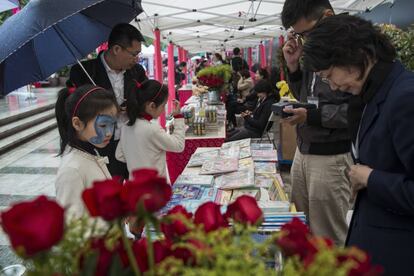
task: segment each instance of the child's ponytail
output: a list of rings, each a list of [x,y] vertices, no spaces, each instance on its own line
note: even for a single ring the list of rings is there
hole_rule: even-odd
[[[58,97],[55,106],[55,113],[58,129],[60,136],[60,147],[59,154],[57,155],[62,155],[68,143],[68,136],[69,138],[68,132],[71,128],[68,126],[71,124],[70,119],[68,115],[65,110],[65,103],[70,94],[69,89],[67,88],[62,88],[58,93]]]

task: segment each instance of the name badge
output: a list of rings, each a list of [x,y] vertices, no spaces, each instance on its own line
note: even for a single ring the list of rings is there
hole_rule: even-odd
[[[315,104],[318,109],[319,100],[318,102],[318,97],[314,97],[310,96],[308,97],[307,98],[307,102],[310,104]]]

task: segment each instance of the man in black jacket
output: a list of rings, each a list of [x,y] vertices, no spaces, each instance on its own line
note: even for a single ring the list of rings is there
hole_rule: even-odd
[[[293,115],[285,121],[297,127],[297,148],[291,170],[292,202],[296,204],[298,211],[304,211],[309,221],[311,231],[316,235],[329,237],[338,245],[343,245],[345,240],[348,228],[346,221],[346,215],[349,209],[351,196],[350,183],[345,174],[352,163],[350,152],[350,137],[348,129],[347,113],[350,94],[332,91],[327,83],[315,73],[302,70],[299,61],[302,54],[302,44],[309,32],[325,17],[334,15],[333,9],[328,0],[286,0],[282,12],[282,22],[285,28],[291,28],[287,42],[282,49],[289,73],[288,78],[289,87],[297,100],[316,104],[319,108],[311,110],[301,108],[285,110]]]
[[[277,101],[277,97],[276,93],[269,82],[266,80],[260,80],[254,87],[254,89],[257,93],[258,100],[257,105],[253,112],[247,110],[241,113],[244,120],[244,127],[237,128],[232,131],[228,132],[228,136],[225,142],[238,140],[248,138],[259,138],[262,136],[271,113],[271,105]],[[268,126],[270,129],[271,125]]]
[[[121,108],[121,113],[118,120],[118,125],[124,122],[122,111],[125,111],[124,103],[126,99],[128,88],[136,82],[141,82],[147,79],[145,71],[141,65],[137,64],[137,60],[138,56],[141,51],[141,43],[144,39],[141,33],[132,25],[126,23],[122,23],[115,26],[110,33],[108,41],[108,50],[100,53],[96,59],[89,60],[81,63],[85,69],[97,85],[107,89],[113,91]],[[118,175],[124,178],[128,178],[128,171],[125,163],[116,160],[115,155],[115,150],[119,140],[119,128],[117,128],[111,141],[108,146],[102,149],[97,149],[102,156],[107,156],[109,159],[108,169],[112,176]],[[86,74],[80,66],[77,64],[71,68],[68,85],[76,87],[86,84],[91,84],[90,80]]]

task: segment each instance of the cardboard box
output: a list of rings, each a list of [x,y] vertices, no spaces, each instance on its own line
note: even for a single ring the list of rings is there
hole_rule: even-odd
[[[296,127],[292,126],[287,123],[280,123],[280,146],[283,160],[293,160],[295,152],[297,146],[296,141]]]

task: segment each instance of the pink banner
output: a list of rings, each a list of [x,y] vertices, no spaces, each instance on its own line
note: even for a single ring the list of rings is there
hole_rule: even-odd
[[[174,52],[174,47],[173,43],[170,42],[168,46],[168,89],[169,93],[168,100],[168,112],[171,113],[173,109],[173,105],[175,98],[175,73]]]
[[[266,58],[266,52],[265,47],[263,43],[262,42],[259,46],[260,56],[261,68],[265,68],[267,67]]]

